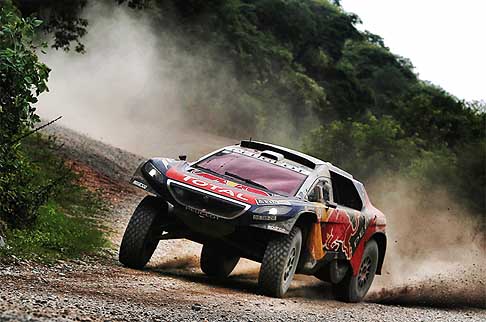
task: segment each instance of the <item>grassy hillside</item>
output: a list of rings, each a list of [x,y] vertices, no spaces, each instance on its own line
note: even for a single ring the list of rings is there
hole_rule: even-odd
[[[47,201],[39,206],[32,221],[21,227],[9,226],[0,231],[0,235],[6,236],[7,248],[0,248],[0,260],[10,260],[13,256],[25,259],[31,259],[49,262],[58,259],[75,258],[88,254],[93,254],[108,245],[96,216],[102,211],[103,205],[100,198],[77,184],[77,176],[70,169],[66,167],[63,160],[55,155],[56,145],[40,136],[36,136],[26,139],[23,143],[21,152],[25,157],[25,162],[29,162],[34,178],[30,185],[45,187],[49,185],[51,190]]]

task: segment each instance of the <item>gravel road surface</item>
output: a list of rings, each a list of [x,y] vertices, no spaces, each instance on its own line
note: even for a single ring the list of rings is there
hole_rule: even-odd
[[[286,298],[282,299],[269,298],[258,294],[257,285],[258,264],[248,261],[241,261],[233,274],[225,281],[210,280],[199,270],[198,255],[202,246],[183,240],[174,240],[161,242],[154,257],[145,270],[141,271],[124,268],[117,262],[117,249],[125,227],[135,206],[143,197],[143,193],[131,188],[124,182],[143,158],[59,127],[50,127],[48,133],[56,136],[59,143],[64,145],[60,151],[77,172],[83,175],[82,184],[102,189],[110,205],[110,209],[103,219],[111,228],[112,247],[99,256],[48,265],[42,265],[13,258],[9,264],[0,264],[0,321],[196,321],[452,321],[486,321],[486,308],[485,269],[481,266],[473,267],[454,281],[462,287],[444,287],[452,277],[444,276],[416,285],[409,285],[399,288],[373,290],[365,303],[350,304],[334,301],[330,293],[330,285],[311,277],[297,276]]]

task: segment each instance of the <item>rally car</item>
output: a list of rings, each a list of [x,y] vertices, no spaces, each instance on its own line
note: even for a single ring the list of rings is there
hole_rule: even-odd
[[[120,262],[130,268],[143,268],[150,259],[160,240],[184,238],[203,244],[200,262],[202,271],[212,278],[224,278],[229,275],[242,257],[261,263],[258,281],[261,292],[272,297],[283,297],[287,291],[295,273],[313,275],[320,279],[331,283],[337,299],[350,302],[361,301],[369,289],[376,274],[381,274],[386,249],[385,220],[384,214],[372,205],[363,185],[351,175],[328,162],[276,145],[247,140],[238,144],[222,148],[193,162],[187,162],[184,155],[177,160],[166,158],[152,158],[139,166],[131,180],[132,184],[150,193],[140,203],[133,213],[124,234],[119,253]]]

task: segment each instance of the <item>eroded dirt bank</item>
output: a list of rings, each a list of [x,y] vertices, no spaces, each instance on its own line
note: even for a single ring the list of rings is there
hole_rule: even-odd
[[[21,262],[0,266],[0,320],[142,320],[165,321],[354,321],[482,321],[486,320],[485,299],[485,266],[458,267],[456,273],[431,275],[426,278],[390,287],[385,282],[387,277],[377,277],[377,287],[370,294],[365,303],[347,304],[334,301],[330,293],[330,286],[311,277],[298,276],[292,286],[288,297],[284,299],[269,298],[257,294],[257,282],[258,264],[243,260],[228,280],[221,282],[210,281],[200,270],[198,263],[199,245],[183,240],[166,241],[160,244],[155,256],[146,270],[138,271],[121,267],[116,259],[117,255],[116,249],[131,212],[143,195],[123,182],[141,160],[139,156],[94,141],[68,130],[57,127],[48,131],[58,136],[58,141],[64,145],[60,152],[74,164],[75,169],[83,174],[83,184],[96,189],[100,187],[111,204],[110,213],[104,218],[111,230],[113,250],[107,250],[106,256],[47,266]]]

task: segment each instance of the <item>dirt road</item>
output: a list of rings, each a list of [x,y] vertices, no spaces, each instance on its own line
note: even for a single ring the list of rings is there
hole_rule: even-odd
[[[454,291],[444,286],[449,282],[447,275],[413,287],[374,289],[365,303],[355,304],[340,303],[332,299],[329,285],[311,277],[297,276],[286,299],[276,299],[258,295],[257,284],[258,264],[243,260],[228,280],[221,282],[211,281],[199,270],[198,255],[201,246],[188,241],[178,240],[161,242],[155,255],[148,268],[142,271],[131,270],[120,266],[117,260],[117,248],[132,211],[143,195],[123,182],[141,159],[137,156],[86,138],[68,130],[53,128],[49,132],[56,134],[64,145],[61,151],[83,175],[82,183],[88,187],[104,189],[104,195],[111,205],[111,210],[104,220],[110,224],[113,248],[106,251],[105,256],[85,258],[81,261],[67,262],[49,266],[19,261],[15,264],[0,266],[0,320],[5,321],[136,320],[159,321],[428,321],[486,321],[484,277],[484,267],[474,267],[462,274]]]

